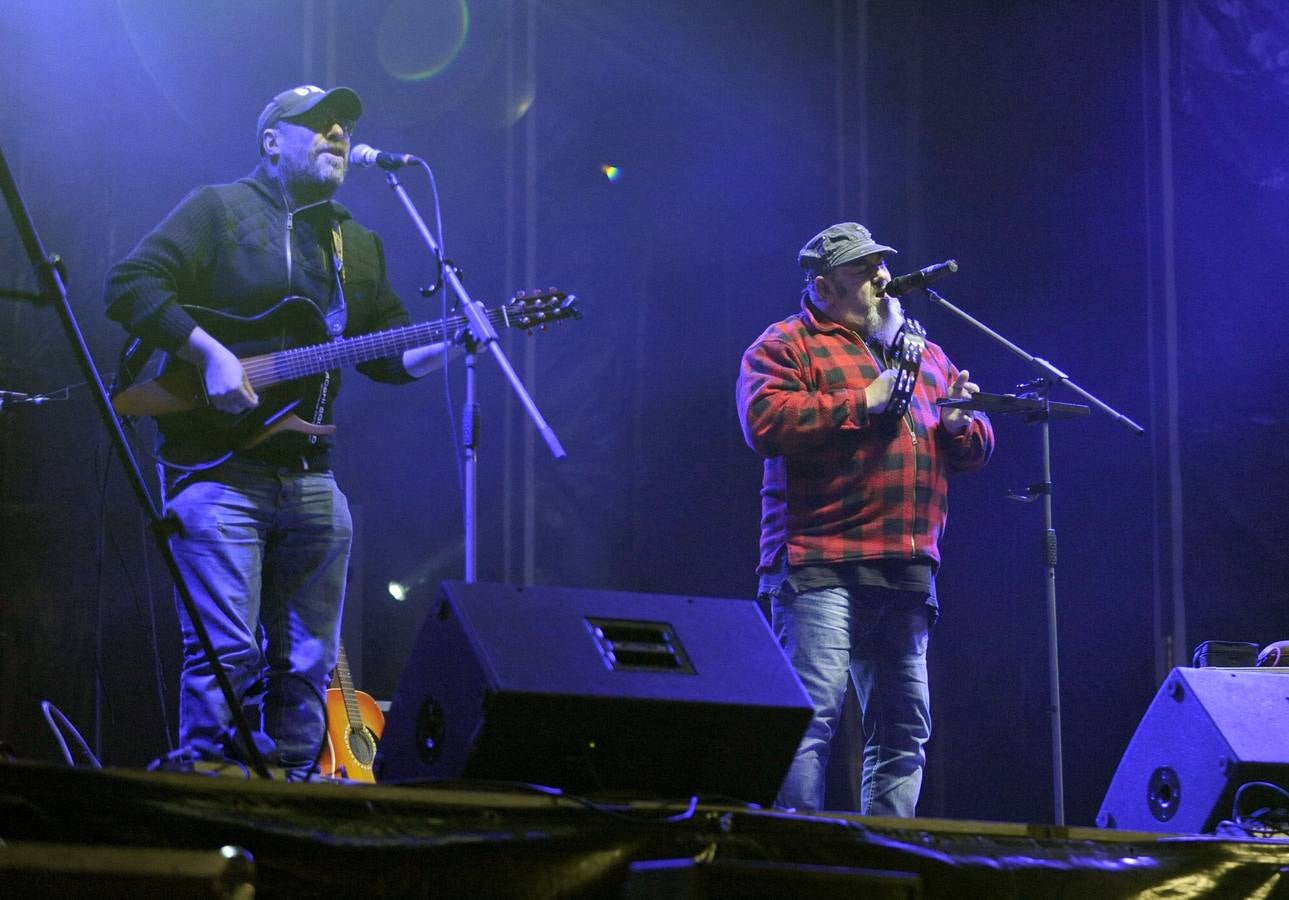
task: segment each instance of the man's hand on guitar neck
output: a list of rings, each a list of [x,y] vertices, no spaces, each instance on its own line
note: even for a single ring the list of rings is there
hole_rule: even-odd
[[[223,412],[237,414],[256,407],[260,400],[252,387],[241,361],[227,348],[198,325],[192,332],[184,345],[176,352],[179,357],[192,364],[201,372],[206,392],[212,406]]]

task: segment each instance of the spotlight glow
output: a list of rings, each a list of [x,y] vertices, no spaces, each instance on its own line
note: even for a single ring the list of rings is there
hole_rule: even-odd
[[[621,175],[621,170],[617,166],[607,163],[600,165],[600,170],[610,183],[618,181]]]
[[[404,585],[397,581],[390,581],[387,586],[387,590],[389,594],[395,601],[401,602],[406,599],[407,589]]]

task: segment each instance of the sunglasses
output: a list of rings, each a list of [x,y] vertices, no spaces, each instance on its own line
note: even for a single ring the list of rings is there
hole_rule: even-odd
[[[315,109],[293,118],[282,120],[309,129],[319,134],[325,134],[330,131],[333,125],[338,124],[347,136],[352,137],[356,124],[355,120],[343,118],[330,111]]]

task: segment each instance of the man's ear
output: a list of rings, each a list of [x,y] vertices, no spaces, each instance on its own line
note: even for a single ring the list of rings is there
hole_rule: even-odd
[[[833,285],[823,274],[815,276],[813,284],[814,284],[815,294],[821,300],[825,300],[829,298],[833,292]]]
[[[279,154],[278,132],[272,128],[267,128],[261,135],[261,148],[264,155],[272,157]]]

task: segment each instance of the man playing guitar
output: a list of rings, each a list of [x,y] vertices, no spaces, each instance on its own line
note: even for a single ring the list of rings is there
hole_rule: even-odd
[[[205,186],[192,192],[108,274],[105,296],[108,314],[138,337],[196,368],[213,417],[194,427],[167,430],[163,458],[197,458],[203,433],[217,429],[219,416],[238,417],[265,407],[242,361],[255,346],[277,349],[406,326],[410,315],[387,281],[382,241],[331,199],[346,177],[351,138],[363,105],[351,89],[302,86],[281,92],[267,104],[256,123],[259,163],[251,174],[233,183]],[[269,765],[301,769],[314,764],[325,736],[324,696],[335,659],[352,530],[348,505],[330,470],[332,404],[340,385],[339,369],[294,384],[299,395],[266,415],[272,422],[289,413],[301,425],[248,441],[205,467],[169,467],[164,484],[166,513],[176,524],[171,546],[219,658],[244,706],[258,706],[262,721],[253,738]],[[183,606],[178,608],[185,645],[179,696],[179,739],[199,757],[247,757],[230,730],[232,718]],[[442,364],[450,346],[442,340],[356,365],[363,374],[378,381],[402,384]],[[200,321],[191,306],[207,310]]]

